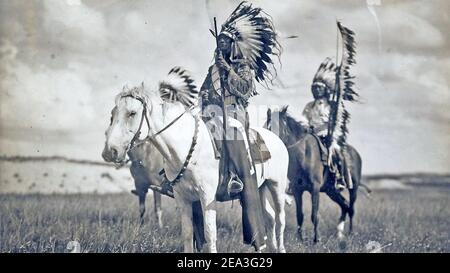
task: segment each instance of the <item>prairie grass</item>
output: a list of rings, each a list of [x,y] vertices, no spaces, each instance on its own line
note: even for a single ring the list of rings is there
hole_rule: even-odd
[[[0,194],[0,252],[66,252],[66,246],[69,241],[76,240],[81,243],[82,252],[179,252],[183,250],[180,241],[180,218],[174,200],[163,198],[163,220],[165,227],[160,229],[154,221],[153,202],[151,194],[147,199],[147,211],[145,225],[139,226],[137,198],[130,194],[72,194],[68,195],[60,194],[47,195],[39,194],[18,195],[14,194]],[[369,241],[375,241],[384,246],[383,252],[450,252],[450,187],[421,187],[408,190],[375,191],[370,199],[361,193],[357,202],[357,210],[354,223],[354,232],[346,238],[345,244],[339,242],[336,236],[336,228],[339,212],[338,207],[322,194],[319,217],[320,223],[321,241],[317,244],[312,243],[312,227],[310,219],[310,197],[308,193],[303,196],[305,217],[304,232],[307,238],[302,243],[296,238],[295,206],[287,206],[285,240],[287,252],[366,252],[366,246]],[[253,249],[242,244],[242,238],[240,218],[240,206],[238,202],[219,203],[218,216],[218,237],[217,246],[219,252],[253,252]]]

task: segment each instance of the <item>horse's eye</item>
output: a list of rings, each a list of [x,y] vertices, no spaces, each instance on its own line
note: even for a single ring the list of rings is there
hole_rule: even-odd
[[[130,118],[135,116],[137,114],[135,113],[137,112],[133,111],[129,113],[129,116]]]

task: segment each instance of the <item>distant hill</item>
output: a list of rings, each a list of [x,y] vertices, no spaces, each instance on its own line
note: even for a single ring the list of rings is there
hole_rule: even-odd
[[[450,187],[450,174],[421,173],[410,173],[406,174],[385,174],[369,175],[363,176],[363,180],[373,189],[391,189],[395,188],[400,189],[405,189],[415,187]]]
[[[134,188],[134,182],[130,174],[128,165],[117,170],[113,164],[97,161],[67,158],[62,156],[52,156],[48,157],[40,156],[35,157],[23,156],[0,156],[0,193],[109,193],[128,192]],[[364,175],[363,180],[371,189],[376,190],[412,189],[416,187],[450,187],[450,174],[418,173],[409,173],[407,174],[386,174]]]
[[[113,164],[84,160],[69,159],[64,157],[54,156],[56,157],[0,157],[0,193],[115,193],[129,191],[134,188],[134,182],[129,171],[129,168],[125,166],[117,170]]]

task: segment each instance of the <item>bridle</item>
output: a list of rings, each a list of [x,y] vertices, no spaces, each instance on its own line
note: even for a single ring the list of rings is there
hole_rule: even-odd
[[[133,95],[127,95],[120,98],[129,97],[131,97],[141,102],[143,106],[143,109],[139,126],[137,131],[133,137],[131,141],[127,150],[127,152],[132,149],[134,148],[136,140],[138,140],[140,136],[143,123],[144,119],[145,119],[148,128],[150,128],[150,125],[149,120],[147,114],[147,105],[145,101],[141,98],[132,96]]]
[[[150,125],[149,120],[147,113],[147,104],[143,98],[134,96],[132,95],[126,95],[121,97],[121,98],[130,97],[135,99],[141,102],[143,106],[143,108],[140,123],[138,129],[132,139],[128,147],[127,152],[134,148],[135,147],[144,143],[154,138],[162,133],[180,119],[189,109],[190,108],[187,109],[168,124],[163,128],[154,134],[150,136],[151,135],[147,135],[147,137],[135,144],[138,139],[139,141],[144,120],[145,119],[148,128],[150,129]]]
[[[127,152],[137,146],[149,141],[153,140],[167,129],[174,124],[187,112],[191,110],[194,106],[189,107],[182,113],[156,133],[141,140],[136,145],[135,143],[139,138],[141,131],[144,119],[145,119],[148,127],[150,130],[150,125],[149,120],[147,114],[147,104],[144,99],[130,95],[126,95],[120,98],[129,97],[139,100],[143,105],[143,109],[142,113],[139,127],[128,147]],[[199,130],[199,117],[194,115],[195,125],[194,130],[194,134],[188,154],[183,164],[181,169],[173,180],[169,181],[165,175],[164,168],[160,174],[163,174],[165,179],[169,182],[172,187],[177,183],[178,183],[183,176],[192,157],[197,142]]]

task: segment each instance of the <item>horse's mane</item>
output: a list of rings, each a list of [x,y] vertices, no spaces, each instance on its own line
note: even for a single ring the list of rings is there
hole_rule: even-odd
[[[150,89],[146,89],[144,86],[144,82],[140,85],[129,88],[125,85],[122,90],[115,98],[115,106],[110,114],[113,114],[113,112],[118,106],[121,98],[126,97],[132,97],[139,100],[143,102],[148,106],[152,104],[155,106],[158,104],[162,105],[163,109],[162,115],[165,115],[168,109],[163,106],[171,106],[177,109],[187,107],[183,103],[175,100],[170,102],[163,100],[160,96],[160,92]]]
[[[124,86],[122,90],[115,98],[115,102],[116,106],[117,106],[120,100],[120,98],[124,97],[129,96],[133,97],[137,99],[142,99],[147,105],[149,102],[150,95],[150,91],[147,91],[144,87],[144,83],[141,84],[141,85],[130,88],[129,89],[127,85]],[[156,92],[152,92],[155,93],[156,96]]]
[[[300,136],[306,134],[307,130],[300,122],[289,114],[288,109],[288,105],[284,105],[279,112],[279,117],[280,121],[283,120],[285,124],[286,124],[290,134],[292,134],[296,136]]]

